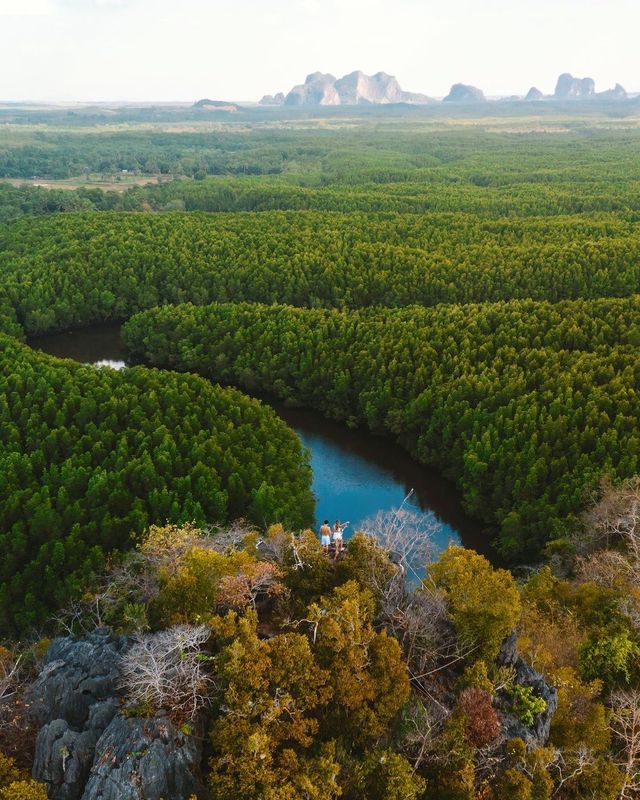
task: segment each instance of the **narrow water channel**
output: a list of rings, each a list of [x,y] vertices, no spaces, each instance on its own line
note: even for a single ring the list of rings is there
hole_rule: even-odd
[[[350,521],[349,532],[356,530],[378,513],[396,509],[404,503],[419,515],[423,526],[428,527],[436,550],[442,550],[450,543],[462,544],[491,556],[487,535],[480,523],[467,515],[462,508],[460,495],[455,486],[437,473],[413,460],[404,450],[388,439],[376,437],[362,430],[352,430],[341,424],[326,419],[316,412],[289,408],[278,402],[261,398],[270,405],[296,432],[309,451],[313,475],[313,490],[317,500],[316,518],[318,522],[324,519]],[[28,343],[33,347],[55,356],[92,364],[123,368],[127,363],[127,351],[120,337],[120,325],[108,324],[34,338]]]

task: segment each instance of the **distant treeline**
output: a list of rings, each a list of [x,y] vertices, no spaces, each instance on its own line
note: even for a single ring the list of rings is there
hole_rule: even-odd
[[[530,129],[515,115],[513,131],[479,123],[430,127],[411,119],[404,123],[401,118],[371,128],[363,119],[349,127],[322,127],[309,121],[305,130],[268,125],[171,132],[156,127],[146,131],[77,128],[32,130],[13,128],[0,149],[0,178],[50,180],[101,176],[112,181],[133,176],[163,177],[169,181],[159,186],[133,187],[121,193],[90,189],[69,190],[64,197],[58,189],[0,186],[0,221],[59,210],[185,210],[222,211],[294,209],[420,213],[431,211],[463,211],[484,216],[571,214],[598,211],[640,212],[638,145],[640,133],[631,127],[617,131],[599,129],[596,119],[583,120],[578,116],[553,119],[543,133]]]

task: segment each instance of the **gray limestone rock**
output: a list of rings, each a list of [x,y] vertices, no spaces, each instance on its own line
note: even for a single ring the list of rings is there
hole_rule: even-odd
[[[207,796],[198,776],[202,752],[201,738],[178,731],[171,721],[165,717],[147,719],[116,716],[101,737],[95,747],[95,761],[81,800],[187,800],[193,795],[199,798]]]
[[[179,731],[166,716],[148,719],[136,717],[127,718],[118,713],[121,707],[119,662],[130,641],[125,637],[115,636],[107,629],[98,629],[82,639],[70,637],[58,639],[49,648],[42,671],[26,697],[33,720],[42,727],[37,735],[33,777],[46,783],[51,800],[143,800],[186,800],[194,794],[198,797],[207,796],[198,778],[202,753],[202,737]]]
[[[118,685],[120,679],[118,664],[127,640],[123,637],[115,637],[106,629],[97,629],[83,639],[65,638],[58,639],[48,648],[43,669],[27,694],[26,699],[31,717],[41,728],[37,736],[33,772],[33,777],[47,783],[52,800],[78,800],[92,765],[96,742],[119,709]]]
[[[41,725],[48,723],[56,719],[64,719],[73,729],[82,730],[90,718],[91,707],[102,701],[110,699],[116,694],[119,678],[118,666],[121,654],[127,643],[126,637],[114,637],[107,629],[97,629],[82,639],[68,637],[55,640],[48,649],[42,672],[31,687],[26,698],[32,718]]]
[[[503,644],[497,659],[498,664],[512,667],[515,671],[515,683],[522,686],[531,687],[536,695],[544,699],[546,704],[546,709],[535,718],[533,726],[527,727],[512,714],[502,710],[503,739],[507,740],[513,738],[521,738],[531,747],[543,746],[548,741],[551,723],[558,705],[558,699],[557,690],[547,684],[543,676],[524,661],[517,653],[517,636],[515,631]]]

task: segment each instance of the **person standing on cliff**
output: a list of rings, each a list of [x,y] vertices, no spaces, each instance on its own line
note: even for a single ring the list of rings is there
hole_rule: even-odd
[[[336,557],[339,555],[343,548],[343,532],[345,527],[350,523],[341,523],[340,520],[336,520],[334,524],[332,533],[335,552]]]
[[[326,518],[320,528],[321,543],[324,554],[328,554],[331,540],[331,530],[329,522]]]

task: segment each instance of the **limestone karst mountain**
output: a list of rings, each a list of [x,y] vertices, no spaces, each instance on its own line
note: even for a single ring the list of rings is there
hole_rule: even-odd
[[[217,111],[234,112],[242,110],[238,104],[226,101],[213,100],[205,98],[198,101],[194,104],[194,108],[210,111]]]
[[[274,95],[267,94],[262,97],[259,102],[260,105],[273,106],[278,106],[284,104],[285,96],[282,92],[279,92]]]
[[[559,99],[591,98],[595,97],[607,99],[623,99],[627,98],[627,91],[617,82],[614,88],[601,92],[596,92],[594,79],[588,78],[576,78],[569,73],[564,73],[559,76],[554,95],[554,98]]]
[[[609,99],[626,99],[628,96],[626,91],[620,83],[616,83],[614,88],[598,93],[598,97]]]
[[[462,103],[479,102],[485,102],[486,100],[483,91],[474,86],[458,83],[452,86],[448,95],[444,98],[444,102],[458,102]]]
[[[317,72],[308,75],[304,83],[296,86],[283,98],[281,94],[274,97],[267,95],[260,102],[264,105],[312,106],[408,103],[424,104],[432,101],[427,95],[403,91],[396,78],[383,72],[370,76],[361,71],[355,71],[338,79],[333,74]]]
[[[593,79],[588,77],[584,78],[577,78],[569,73],[564,73],[559,76],[553,96],[558,99],[583,98],[595,95],[595,83]]]
[[[536,87],[532,86],[525,97],[525,101],[531,101],[542,100],[544,97],[543,93]]]

